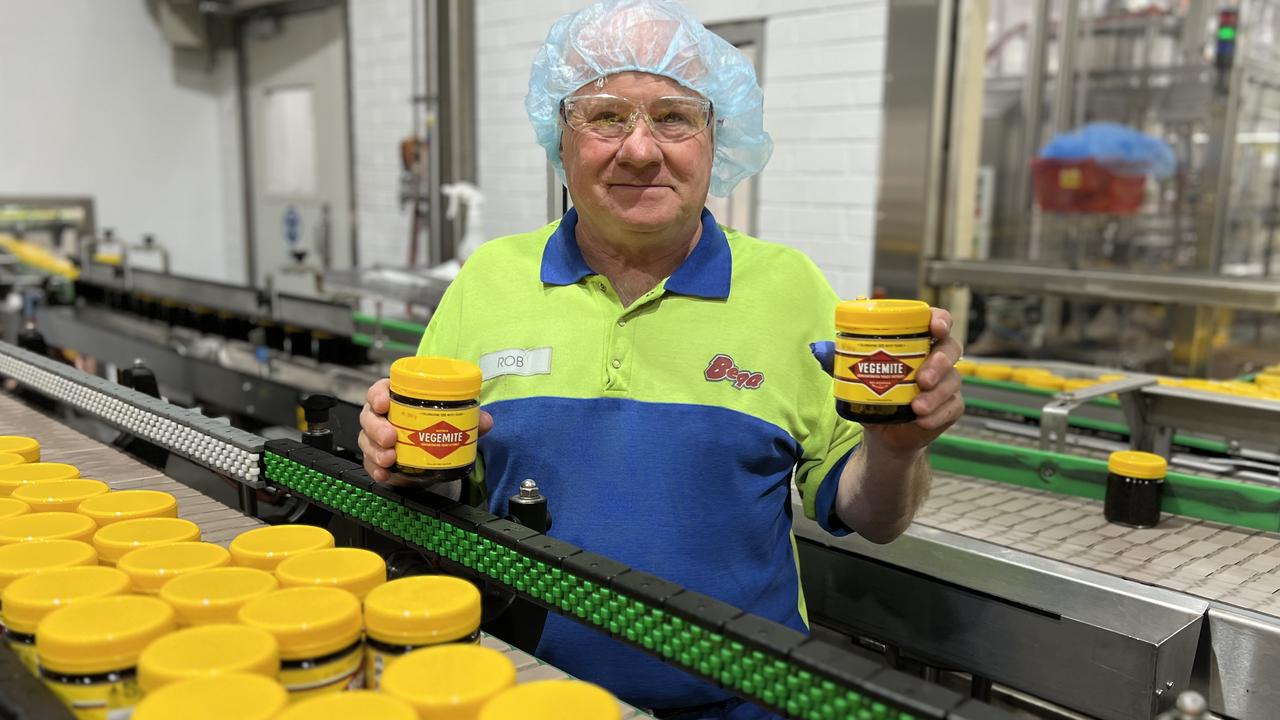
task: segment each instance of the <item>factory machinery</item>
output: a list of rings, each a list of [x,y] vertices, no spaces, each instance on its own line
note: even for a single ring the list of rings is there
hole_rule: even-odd
[[[1066,363],[1005,360],[1013,373],[1031,368],[1075,381],[1071,388],[982,377],[968,367],[964,387],[969,413],[931,449],[936,478],[931,498],[906,536],[887,546],[831,536],[793,509],[808,610],[817,636],[857,645],[837,656],[854,671],[827,679],[866,695],[859,681],[884,666],[866,658],[866,650],[883,653],[892,665],[983,698],[1012,702],[1048,716],[1155,717],[1188,688],[1203,693],[1215,713],[1234,718],[1267,717],[1280,698],[1264,680],[1280,668],[1280,465],[1280,401],[1227,384],[1173,383],[1159,376]],[[339,398],[324,428],[336,448],[354,448],[359,404],[386,360],[412,352],[423,327],[389,321],[364,326],[354,301],[264,293],[83,259],[74,281],[51,266],[31,288],[45,302],[31,314],[40,333],[24,336],[76,358],[96,357],[130,371],[140,359],[169,400],[229,416],[248,427],[297,424],[301,405],[328,392]],[[347,542],[393,552],[406,546],[439,558],[437,567],[510,586],[533,603],[580,618],[662,655],[669,621],[689,622],[667,583],[634,573],[653,587],[632,589],[611,577],[613,563],[593,576],[576,561],[566,577],[567,548],[548,538],[545,552],[519,536],[526,531],[467,507],[410,501],[372,484],[353,462],[293,442],[264,440],[53,361],[6,348],[6,355],[57,377],[58,393],[7,366],[0,371],[72,408],[104,418],[115,427],[171,450],[166,472],[252,515],[291,521],[354,522],[367,530],[346,534]],[[1168,518],[1155,530],[1124,530],[1102,517],[1106,453],[1126,446],[1154,451],[1171,459],[1163,506]],[[206,457],[142,432],[159,418],[184,418],[174,425],[238,439]],[[754,645],[782,674],[818,672],[789,633],[773,627]],[[711,661],[670,644],[676,662],[773,708],[788,709],[752,679],[748,693]],[[78,385],[121,400],[109,414],[75,399]],[[724,613],[736,613],[688,592],[680,594]],[[23,267],[47,266],[27,251]]]
[[[368,386],[384,375],[389,361],[415,352],[426,322],[448,284],[445,280],[387,269],[321,272],[301,264],[278,272],[271,287],[257,288],[181,276],[168,272],[163,246],[150,240],[131,245],[87,235],[78,241],[77,263],[68,262],[43,243],[0,234],[0,292],[17,299],[0,309],[0,336],[9,342],[60,349],[106,369],[125,369],[142,364],[156,375],[165,398],[232,417],[245,427],[298,426],[301,401],[320,391],[338,398],[334,424],[340,445],[354,446],[358,413]]]
[[[314,446],[291,440],[268,440],[6,343],[0,343],[0,373],[29,405],[52,407],[103,423],[164,452],[207,479],[235,485],[239,513],[191,491],[178,490],[189,518],[194,507],[210,541],[229,541],[233,532],[257,525],[261,499],[287,495],[305,506],[303,518],[341,528],[335,534],[349,542],[390,545],[417,558],[415,562],[389,562],[392,572],[428,567],[469,578],[489,592],[515,597],[573,619],[790,718],[997,719],[1011,716],[986,704],[823,640],[813,638],[508,520],[430,493],[407,496],[374,483],[358,464]],[[70,444],[87,457],[73,459],[118,487],[172,486],[175,482],[132,460],[125,471],[112,467],[118,454],[72,431],[9,395],[0,397],[0,431],[43,434],[53,456],[70,459]],[[0,652],[2,713],[7,717],[56,718],[51,699],[5,650]],[[564,674],[521,653],[515,658],[525,680],[560,677]],[[484,641],[514,653],[519,652],[490,637]],[[627,708],[627,718],[642,715],[633,708]]]

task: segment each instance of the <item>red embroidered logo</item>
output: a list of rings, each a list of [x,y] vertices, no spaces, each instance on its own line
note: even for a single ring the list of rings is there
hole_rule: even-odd
[[[854,363],[850,369],[856,379],[881,397],[887,392],[907,378],[912,370],[906,363],[882,350],[877,352]]]
[[[468,443],[469,439],[469,434],[445,421],[441,421],[427,428],[410,433],[408,437],[409,442],[438,459],[443,459]]]
[[[731,357],[724,354],[718,354],[712,358],[704,373],[705,380],[713,382],[720,381],[730,381],[736,389],[757,389],[764,383],[764,375],[760,372],[755,372],[739,369]]]

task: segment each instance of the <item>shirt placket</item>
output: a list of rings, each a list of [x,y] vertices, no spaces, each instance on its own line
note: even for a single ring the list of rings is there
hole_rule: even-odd
[[[606,318],[608,323],[604,336],[603,359],[604,391],[610,393],[629,393],[635,371],[635,338],[636,326],[642,316],[638,311],[659,298],[665,290],[660,286],[648,292],[627,308],[622,307],[609,282],[601,276],[591,280],[596,283],[597,292],[607,304]]]

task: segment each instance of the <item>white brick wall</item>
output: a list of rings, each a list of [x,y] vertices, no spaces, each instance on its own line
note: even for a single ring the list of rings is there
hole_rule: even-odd
[[[402,265],[407,261],[411,211],[399,205],[399,142],[413,133],[413,28],[412,2],[427,5],[419,0],[355,0],[349,3],[349,15],[356,199],[356,218],[360,263],[366,266],[376,263]]]
[[[776,152],[760,179],[758,236],[799,247],[816,261],[842,296],[850,297],[870,291],[887,0],[687,0],[687,4],[706,24],[765,18],[762,77],[766,100],[766,126],[775,139]],[[584,0],[480,0],[476,3],[478,151],[479,184],[486,194],[485,231],[490,236],[526,231],[543,223],[546,215],[546,163],[522,109],[530,64],[552,21],[584,5]],[[375,251],[403,259],[409,219],[396,205],[395,144],[410,128],[408,46],[409,0],[360,0],[351,3],[352,45],[359,230],[362,257],[366,263]]]
[[[706,24],[765,18],[762,77],[766,100],[766,126],[775,139],[775,154],[760,179],[758,236],[802,249],[818,264],[841,295],[850,297],[870,291],[880,127],[881,87],[887,0],[829,2],[766,0],[687,0],[687,4]],[[480,128],[478,139],[480,185],[490,196],[504,199],[487,206],[486,231],[491,237],[536,227],[546,213],[545,159],[523,115],[529,64],[549,25],[562,14],[582,6],[578,0],[528,4],[520,0],[482,0],[477,5]]]

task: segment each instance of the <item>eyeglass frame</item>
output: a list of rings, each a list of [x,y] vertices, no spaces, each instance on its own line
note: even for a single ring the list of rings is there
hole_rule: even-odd
[[[664,96],[656,100],[679,99],[690,100],[705,104],[706,124],[703,128],[685,138],[678,140],[665,140],[660,138],[653,123],[653,119],[647,110],[647,103],[640,103],[624,97],[605,93],[600,93],[592,95],[572,96],[561,99],[559,107],[559,119],[563,126],[575,132],[593,137],[603,141],[614,142],[625,141],[637,127],[636,116],[643,115],[651,136],[657,143],[672,144],[684,142],[700,135],[720,120],[715,116],[714,105],[709,98],[683,95]],[[579,98],[593,98],[604,97],[625,101],[637,107],[628,117],[625,132],[617,138],[607,138],[573,127],[568,118],[566,104]]]

